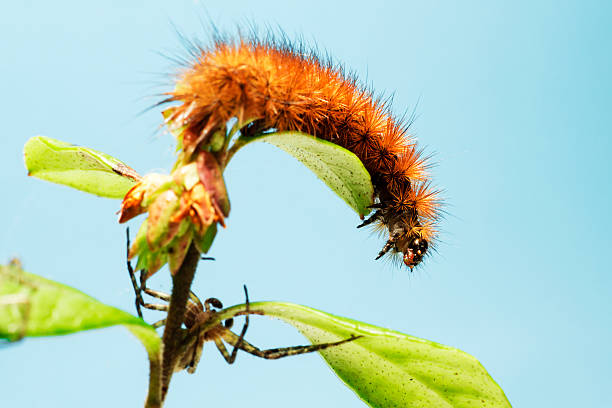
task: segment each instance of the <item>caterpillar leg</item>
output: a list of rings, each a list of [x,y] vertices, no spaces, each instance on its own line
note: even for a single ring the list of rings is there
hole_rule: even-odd
[[[134,270],[129,259],[127,259],[127,267],[131,281],[135,294],[135,305],[139,317],[143,317],[141,307],[153,310],[162,311],[168,311],[168,305],[146,303],[142,296],[142,292],[159,299],[168,302],[170,301],[170,295],[147,288],[146,283],[146,273],[140,273],[140,285],[138,284]],[[198,297],[192,292],[190,292],[190,300],[196,304],[201,309],[203,309],[202,304]],[[129,257],[130,240],[129,228],[126,228],[126,233],[127,253]],[[209,303],[215,306],[221,302],[216,299],[212,298],[204,302],[208,305]],[[155,327],[160,327],[163,325],[164,319],[154,324]],[[214,258],[208,257],[202,257],[203,260],[214,260]]]
[[[380,259],[383,256],[394,246],[396,241],[400,234],[396,234],[390,238],[386,243],[375,259],[376,260]]]
[[[381,210],[377,210],[375,213],[365,220],[359,225],[358,224],[357,228],[361,228],[370,224],[377,221],[382,218],[382,212]]]

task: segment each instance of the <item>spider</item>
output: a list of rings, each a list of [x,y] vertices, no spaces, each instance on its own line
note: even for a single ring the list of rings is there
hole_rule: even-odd
[[[205,330],[199,329],[208,321],[215,318],[217,312],[214,308],[223,309],[222,302],[216,298],[209,298],[203,302],[191,291],[187,305],[184,320],[184,336],[179,349],[178,356],[174,372],[181,371],[185,369],[190,373],[194,373],[200,360],[204,343],[212,340],[228,364],[234,364],[239,349],[258,357],[270,360],[317,351],[336,346],[358,339],[363,336],[352,335],[348,338],[335,342],[296,346],[261,350],[244,339],[249,323],[249,314],[262,314],[249,309],[249,299],[246,285],[244,285],[246,311],[240,313],[245,315],[245,321],[239,336],[230,330],[233,324],[233,319],[228,319],[221,323]],[[170,295],[146,287],[146,274],[140,273],[140,287],[137,283],[134,271],[129,260],[127,266],[136,295],[136,306],[139,316],[142,317],[141,306],[148,309],[162,311],[168,311],[168,304],[145,303],[142,297],[142,292],[166,302],[170,302]],[[153,324],[156,329],[165,325],[165,318]],[[230,355],[224,342],[234,347]],[[128,236],[128,249],[129,247],[129,234]]]

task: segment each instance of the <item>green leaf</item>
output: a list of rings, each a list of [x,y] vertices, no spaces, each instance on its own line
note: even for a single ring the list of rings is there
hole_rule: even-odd
[[[85,330],[107,327],[120,324],[125,326],[143,344],[148,354],[150,371],[149,388],[145,407],[161,407],[161,340],[154,328],[142,320],[114,307],[106,305],[75,289],[23,271],[18,261],[14,261],[7,265],[0,265],[0,339],[17,340],[24,336],[46,336],[63,335]]]
[[[208,227],[204,234],[200,237],[196,237],[195,243],[198,250],[202,253],[208,253],[211,247],[216,235],[217,231],[217,223],[214,223]]]
[[[276,146],[296,158],[312,171],[329,187],[353,209],[361,216],[367,215],[371,210],[367,207],[373,205],[373,188],[370,176],[363,164],[355,154],[333,143],[299,132],[273,132],[249,138],[245,137],[238,138],[237,144],[245,144],[257,141],[269,143]]]
[[[61,335],[122,324],[132,331],[142,342],[149,354],[159,352],[160,338],[153,328],[141,319],[119,309],[106,305],[75,289],[23,271],[15,264],[9,265],[0,265],[0,339],[13,340],[22,336],[35,337]]]
[[[54,139],[42,136],[29,138],[24,147],[25,164],[28,171],[28,175],[52,182],[69,186],[79,190],[109,198],[123,198],[126,192],[141,178],[136,172],[122,162],[106,154],[87,148],[73,145]]]
[[[363,337],[345,344],[320,351],[322,356],[342,381],[370,406],[379,408],[398,407],[449,407],[456,408],[479,407],[511,407],[503,392],[483,367],[474,357],[457,349],[346,318],[339,317],[300,305],[276,302],[250,303],[250,313],[261,314],[281,319],[295,327],[314,344],[337,341],[355,335]],[[245,304],[220,311],[214,321],[202,326],[202,330],[245,311]]]

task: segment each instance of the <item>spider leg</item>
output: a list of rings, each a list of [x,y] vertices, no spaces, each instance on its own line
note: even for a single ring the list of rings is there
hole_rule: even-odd
[[[132,267],[131,262],[129,259],[130,241],[129,230],[129,226],[126,230],[126,240],[127,244],[126,253],[126,257],[127,267],[133,287],[135,294],[135,306],[139,317],[143,318],[141,307],[144,303],[141,293],[141,289],[138,285],[136,280],[135,273]]]
[[[211,309],[211,305],[216,308],[221,309],[223,308],[223,304],[222,303],[219,299],[215,298],[207,298],[204,303],[205,309],[206,311],[210,311]]]
[[[143,303],[142,306],[148,309],[153,310],[159,311],[163,311],[167,312],[170,306],[162,304],[147,303]]]
[[[229,339],[231,334],[232,342],[227,342],[234,346],[231,355],[228,352],[220,337],[215,337],[213,341],[214,341],[217,348],[221,353],[228,364],[234,364],[239,349],[244,349],[245,345],[252,346],[243,339],[245,335],[249,324],[249,306],[250,304],[246,285],[244,285],[245,297],[246,298],[245,303],[246,307],[245,322],[241,331],[240,336],[234,335],[229,329],[233,323],[233,319],[229,319],[225,321],[225,326],[219,326],[223,334],[221,335],[225,340],[226,334]]]
[[[233,364],[235,360],[235,355],[233,359],[232,357],[227,350],[223,342],[220,338],[217,337],[213,340],[217,348],[220,352],[228,364]],[[234,354],[233,352],[232,355]]]
[[[186,368],[189,374],[194,374],[201,358],[203,347],[205,341],[204,336],[200,335],[197,339],[195,343],[192,347],[193,350],[191,354],[191,358]]]
[[[140,277],[140,286],[137,282],[134,270],[129,259],[127,261],[127,267],[136,297],[135,302],[137,312],[139,317],[143,317],[141,306],[148,309],[162,311],[168,311],[168,305],[146,303],[142,296],[142,292],[143,292],[151,296],[162,300],[168,302],[170,301],[170,295],[165,293],[147,288],[146,283],[146,274],[141,272]],[[190,292],[190,299],[195,303],[201,306],[201,302],[193,292]],[[126,229],[127,254],[129,254],[130,245],[129,228]],[[159,327],[163,325],[164,320],[155,323],[154,327]]]
[[[218,337],[214,339],[216,346],[229,364],[232,364],[236,359],[238,348],[255,356],[267,359],[276,359],[289,356],[313,352],[336,346],[358,339],[363,336],[358,336],[352,335],[348,338],[340,341],[306,346],[297,346],[262,350],[252,345],[244,339],[248,327],[249,321],[250,305],[247,288],[244,286],[245,295],[246,299],[245,304],[245,323],[239,336],[232,332],[227,328],[223,328],[220,334],[221,338]],[[221,339],[222,338],[229,344],[235,346],[230,356]]]
[[[161,327],[165,325],[166,319],[162,319],[152,324],[152,327],[156,329]]]
[[[141,284],[140,291],[144,292],[150,296],[160,299],[164,301],[169,302],[171,297],[166,293],[150,289],[146,287],[146,284],[142,278],[145,275],[141,275]],[[140,298],[140,305],[148,309],[153,310],[164,311],[168,311],[169,305],[159,304],[145,303],[141,296]]]
[[[244,339],[249,323],[250,301],[249,303],[248,291],[246,285],[243,285],[244,290],[245,294],[245,301],[246,309],[245,322],[236,343],[234,343],[234,348],[231,357],[233,363],[237,355],[238,349],[240,349],[244,344],[248,344]],[[233,334],[228,328],[226,331]],[[233,324],[233,320],[231,323]]]
[[[254,346],[230,331],[228,330],[224,330],[221,335],[226,342],[248,353],[264,359],[277,359],[290,356],[308,353],[325,349],[331,347],[337,346],[357,339],[363,336],[358,336],[352,335],[348,338],[340,341],[320,344],[278,348],[262,350]],[[227,362],[231,364],[231,362],[226,357]],[[220,341],[220,339],[216,339],[215,342]]]
[[[168,302],[170,301],[171,296],[163,292],[150,289],[145,286],[146,287],[142,287],[142,291],[151,296],[162,300]]]
[[[168,305],[154,304],[146,303],[141,295],[143,291],[149,295],[166,301],[170,301],[170,296],[161,292],[154,291],[146,287],[145,276],[144,272],[140,274],[140,286],[138,285],[134,270],[129,259],[127,259],[127,266],[128,270],[135,294],[135,304],[138,315],[141,319],[143,316],[141,306],[151,310],[168,311]],[[126,240],[127,244],[126,253],[129,256],[130,243],[129,228],[126,228]]]
[[[147,287],[144,278],[143,280],[144,275],[141,275],[141,286],[140,290],[151,296],[162,300],[170,303],[171,296],[169,294],[159,291],[153,290]],[[168,311],[168,305],[151,304],[142,302],[141,305],[145,307],[154,310]],[[190,300],[197,305],[201,309],[203,309],[202,303],[198,297],[190,290]]]
[[[198,297],[196,296],[194,292],[190,291],[189,296],[190,300],[197,305],[199,309],[204,310],[202,303]]]

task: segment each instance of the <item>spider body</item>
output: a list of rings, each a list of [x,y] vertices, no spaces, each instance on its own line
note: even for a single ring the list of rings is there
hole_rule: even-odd
[[[244,339],[249,323],[249,314],[263,314],[249,309],[248,289],[244,285],[246,311],[239,313],[245,315],[245,321],[239,336],[230,330],[233,324],[233,319],[228,319],[210,327],[206,323],[217,318],[218,309],[223,309],[222,302],[215,298],[209,298],[203,302],[191,291],[186,308],[182,341],[178,350],[174,372],[181,371],[185,369],[190,373],[194,373],[200,360],[204,344],[208,342],[213,342],[228,364],[233,364],[237,356],[238,349],[264,359],[274,359],[317,351],[337,346],[363,337],[352,335],[348,338],[335,342],[261,350]],[[141,307],[153,310],[168,311],[168,304],[155,304],[143,302],[142,292],[155,298],[168,302],[170,301],[170,295],[146,287],[146,273],[141,273],[139,286],[133,269],[128,259],[127,266],[136,296],[136,308],[139,316],[142,317]],[[156,329],[165,325],[165,318],[153,324]],[[225,343],[234,347],[230,355],[227,349]]]
[[[179,349],[174,372],[181,371],[185,369],[190,373],[194,373],[201,358],[203,347],[206,342],[213,342],[228,364],[233,364],[237,356],[238,349],[264,359],[274,359],[317,351],[330,347],[340,345],[354,340],[362,336],[352,336],[346,339],[335,342],[310,345],[287,347],[262,350],[251,344],[244,339],[249,323],[249,315],[262,313],[249,310],[248,291],[244,286],[246,300],[245,323],[239,336],[230,330],[233,324],[233,319],[228,319],[221,323],[205,329],[206,323],[215,319],[218,311],[213,308],[223,309],[222,302],[215,298],[209,298],[202,303],[196,295],[191,292],[184,319],[184,335]],[[170,301],[170,296],[164,293],[152,290],[142,285],[139,289],[149,295],[165,301]],[[139,304],[148,309],[167,311],[168,305],[150,304],[143,301]],[[152,325],[156,327],[162,327],[166,320],[162,320]],[[230,354],[225,345],[226,343],[234,347]]]

